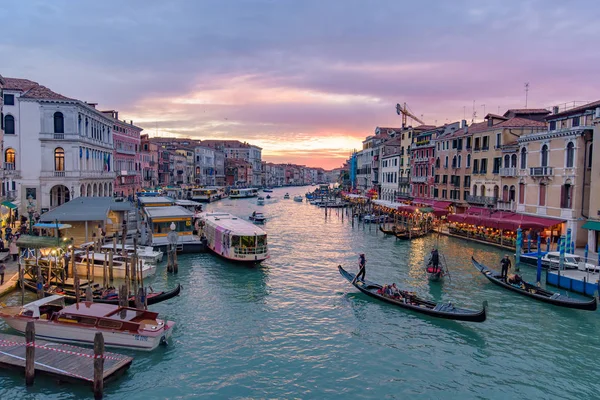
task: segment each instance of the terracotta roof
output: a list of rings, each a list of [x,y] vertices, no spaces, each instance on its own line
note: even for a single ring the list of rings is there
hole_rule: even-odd
[[[379,129],[382,133],[387,133],[388,130],[391,130],[396,132],[400,132],[401,130],[401,128],[383,127],[378,127],[375,129]]]
[[[36,82],[27,79],[11,78],[5,78],[6,83],[4,89],[9,90],[15,90],[23,92],[22,97],[24,98],[39,99],[73,100],[72,99],[57,93],[44,86],[41,85]]]
[[[504,116],[506,116],[510,113],[517,114],[548,114],[551,112],[545,109],[508,109],[504,114]]]
[[[539,127],[543,128],[546,127],[546,123],[525,118],[518,117],[514,117],[510,119],[494,125],[492,128],[520,127]]]
[[[583,111],[587,109],[594,109],[598,107],[600,107],[600,100],[598,100],[590,103],[561,112],[560,112],[556,114],[548,115],[545,120],[550,120],[555,118],[573,114]]]
[[[420,125],[415,127],[412,129],[426,130],[430,130],[436,128],[434,125]]]
[[[486,131],[494,127],[489,127],[487,121],[484,122],[476,123],[471,124],[468,128],[468,133],[476,133]],[[497,126],[498,124],[494,125]]]
[[[488,113],[485,117],[485,119],[491,118],[496,119],[500,119],[507,120],[508,118],[506,117],[491,113]]]

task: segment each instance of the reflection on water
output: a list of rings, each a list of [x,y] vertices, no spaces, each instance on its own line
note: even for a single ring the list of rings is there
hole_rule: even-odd
[[[263,228],[268,232],[271,257],[257,267],[241,266],[207,254],[180,256],[179,275],[167,274],[163,265],[148,283],[156,290],[173,287],[180,281],[183,285],[182,296],[150,307],[164,317],[176,321],[173,343],[152,353],[121,352],[135,356],[134,364],[125,377],[107,386],[107,398],[143,399],[150,393],[156,398],[372,398],[376,397],[397,398],[595,398],[600,389],[596,379],[599,371],[595,355],[600,347],[598,314],[554,308],[507,292],[489,283],[470,263],[471,255],[496,269],[503,251],[435,234],[409,242],[385,236],[375,226],[352,225],[340,210],[330,210],[326,219],[323,209],[281,198],[286,191],[292,196],[306,192],[304,188],[276,189],[269,204],[257,207],[255,199],[231,199],[208,205],[208,210],[222,210],[246,219],[254,210],[263,212],[268,219]],[[367,278],[380,283],[393,283],[436,301],[449,301],[461,307],[480,309],[484,300],[489,301],[488,320],[480,325],[437,319],[399,309],[361,294],[337,273],[338,263],[355,272],[360,252],[367,256]],[[0,399],[42,395],[46,398],[81,398],[91,394],[87,388],[59,385],[39,379],[33,389],[24,390],[21,376],[0,372]],[[429,283],[423,266],[432,248],[437,246],[446,258],[451,277],[439,283]],[[529,280],[535,279],[535,268],[522,267],[521,273]],[[1,301],[17,303],[18,294]],[[0,331],[9,331],[1,322]]]

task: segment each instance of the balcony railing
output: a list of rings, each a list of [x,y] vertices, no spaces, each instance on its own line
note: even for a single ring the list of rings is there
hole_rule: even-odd
[[[516,201],[498,199],[497,205],[497,209],[500,210],[509,211],[513,211],[513,213],[516,209]]]
[[[115,149],[117,153],[132,155],[134,155],[136,154],[135,150],[126,149],[120,148],[116,148],[118,149]]]
[[[417,157],[413,160],[416,162],[428,162],[429,160],[429,158],[427,157]]]
[[[508,167],[510,168],[500,168],[500,175],[503,177],[516,177],[517,175],[517,168],[513,167]]]
[[[530,170],[530,176],[538,177],[551,176],[553,175],[553,167],[531,167]]]
[[[428,176],[414,176],[411,178],[412,182],[421,183],[426,182],[428,178]]]
[[[481,150],[484,151],[485,151],[489,150],[489,146],[482,146]]]
[[[470,203],[480,204],[491,205],[495,205],[497,201],[496,197],[483,196],[479,196],[469,195],[466,200]]]
[[[398,183],[402,185],[403,184],[409,184],[409,177],[398,177]]]
[[[52,178],[56,177],[75,178],[105,178],[110,179],[115,177],[115,172],[110,171],[41,171],[40,176],[42,178]]]
[[[4,162],[4,170],[7,171],[14,171],[15,169],[15,163]]]

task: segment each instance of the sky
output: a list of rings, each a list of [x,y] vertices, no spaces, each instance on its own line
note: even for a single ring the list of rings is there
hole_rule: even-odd
[[[575,101],[593,101],[600,98],[598,67],[600,63],[600,7],[595,0],[502,0],[403,1],[397,0],[202,0],[176,1],[3,0],[0,10],[3,28],[0,38],[0,75],[31,79],[69,97],[99,104],[100,109],[118,109],[121,118],[133,121],[151,135],[213,139],[238,139],[263,147],[263,160],[333,168],[341,165],[353,149],[360,149],[365,136],[373,135],[376,127],[401,127],[401,119],[395,112],[395,104],[406,102],[413,113],[427,124],[440,125],[460,120],[481,122],[485,113],[525,107],[525,82],[529,82],[527,107],[548,107]]]

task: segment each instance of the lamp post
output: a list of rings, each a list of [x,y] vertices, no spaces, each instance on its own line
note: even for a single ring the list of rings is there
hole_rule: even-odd
[[[33,215],[35,212],[35,204],[34,204],[32,195],[29,195],[28,198],[27,210],[29,217],[29,234],[32,234],[33,222]]]

